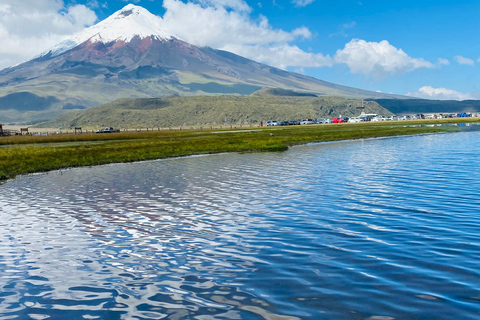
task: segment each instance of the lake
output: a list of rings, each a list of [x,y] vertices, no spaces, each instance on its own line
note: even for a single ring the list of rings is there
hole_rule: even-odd
[[[227,154],[81,168],[21,177],[0,185],[0,319],[374,319],[480,319],[480,131],[328,143],[295,147],[281,153]]]

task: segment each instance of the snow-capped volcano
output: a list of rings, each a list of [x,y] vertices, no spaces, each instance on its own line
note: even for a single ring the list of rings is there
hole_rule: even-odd
[[[128,4],[127,6],[111,15],[111,16],[95,25],[90,27],[68,39],[58,44],[39,56],[49,55],[56,56],[61,54],[87,41],[94,43],[98,42],[105,43],[109,43],[117,41],[129,42],[135,37],[143,38],[152,37],[161,40],[168,40],[173,37],[171,33],[162,26],[162,18],[151,13],[142,7],[131,4]]]
[[[162,18],[152,14],[144,8],[130,4],[99,23],[57,45],[40,56],[13,67],[0,70],[0,110],[2,110],[2,100],[9,106],[9,115],[2,111],[2,122],[25,122],[29,123],[50,119],[55,116],[75,110],[84,109],[123,98],[159,97],[167,95],[250,94],[265,87],[286,89],[310,94],[368,98],[383,97],[388,95],[341,86],[298,74],[285,71],[241,57],[235,54],[207,47],[197,47],[180,39],[167,29]]]

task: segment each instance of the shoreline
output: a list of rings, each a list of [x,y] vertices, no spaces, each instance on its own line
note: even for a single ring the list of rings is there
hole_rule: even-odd
[[[87,134],[78,135],[68,134],[53,136],[16,136],[0,138],[0,182],[5,182],[21,175],[46,172],[76,167],[82,167],[118,163],[125,163],[210,154],[284,151],[293,146],[314,143],[333,142],[364,139],[446,132],[459,132],[459,127],[451,125],[447,126],[438,126],[434,124],[451,123],[479,122],[460,120],[446,122],[428,121],[429,126],[422,126],[418,121],[407,125],[403,122],[391,122],[297,126],[273,128],[269,127],[256,130],[241,130],[235,129],[222,131],[224,134],[217,134],[218,130],[199,131],[187,130],[172,132],[144,132],[104,134],[103,135]]]

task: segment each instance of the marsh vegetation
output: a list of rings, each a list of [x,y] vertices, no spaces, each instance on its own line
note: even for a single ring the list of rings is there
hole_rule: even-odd
[[[169,131],[151,132],[134,132],[103,135],[91,134],[68,134],[44,136],[13,136],[0,139],[0,178],[4,180],[13,178],[17,175],[75,167],[166,158],[192,155],[231,152],[283,151],[294,145],[317,142],[432,133],[458,130],[458,127],[422,126],[406,126],[404,122],[383,122],[381,123],[369,123],[330,125],[317,125],[231,130],[214,131],[210,130]],[[424,121],[430,124],[452,122],[452,120]],[[423,123],[415,120],[416,125]]]

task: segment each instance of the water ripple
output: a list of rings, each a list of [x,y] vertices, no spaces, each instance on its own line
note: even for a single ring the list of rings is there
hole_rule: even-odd
[[[480,301],[479,265],[480,240],[479,231],[480,149],[478,131],[465,133],[366,140],[295,147],[283,153],[208,156],[76,169],[23,177],[0,186],[0,319],[356,319],[478,319]]]

